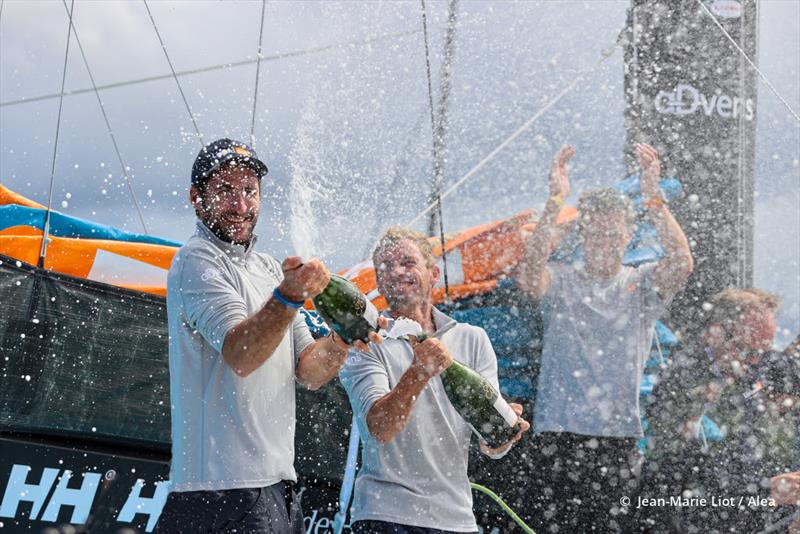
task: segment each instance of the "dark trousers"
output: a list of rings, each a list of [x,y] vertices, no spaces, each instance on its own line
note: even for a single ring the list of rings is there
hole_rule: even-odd
[[[289,483],[281,482],[268,487],[214,491],[175,492],[170,493],[155,530],[156,534],[239,533],[300,534],[304,532],[303,519],[299,498],[293,491]]]
[[[520,453],[521,463],[516,482],[526,489],[513,505],[520,516],[537,532],[624,532],[628,530],[628,510],[623,510],[620,504],[622,497],[636,497],[636,481],[634,470],[638,457],[635,438],[614,438],[586,436],[569,433],[545,432],[519,444],[525,449]]]
[[[356,521],[352,526],[352,532],[355,534],[457,534],[450,531],[421,527],[412,526],[389,522],[369,520]]]

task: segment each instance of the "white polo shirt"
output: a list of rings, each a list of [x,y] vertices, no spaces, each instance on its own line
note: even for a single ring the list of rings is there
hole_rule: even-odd
[[[379,345],[370,344],[368,353],[353,351],[338,376],[347,392],[359,428],[363,446],[361,467],[356,478],[350,521],[377,520],[412,526],[458,532],[478,532],[478,527],[473,512],[472,492],[468,477],[469,448],[472,432],[448,399],[440,376],[432,378],[419,395],[406,425],[389,443],[381,444],[368,432],[367,417],[373,404],[394,389],[415,358],[411,346],[406,340],[387,339]],[[471,367],[499,389],[496,357],[488,336],[483,329],[456,321],[434,308],[433,317],[436,330],[433,336],[441,340],[455,360]]]
[[[640,419],[639,392],[645,358],[649,354],[656,321],[664,312],[668,304],[661,299],[655,286],[654,276],[656,264],[648,264],[637,267],[624,266],[616,275],[608,279],[595,279],[574,266],[549,263],[550,287],[544,301],[550,308],[546,323],[534,415],[534,432],[567,432],[589,436],[635,438],[643,436]]]
[[[271,357],[260,367],[244,379],[223,361],[221,351],[225,336],[230,329],[262,308],[282,279],[282,267],[273,257],[254,251],[255,237],[248,248],[220,240],[199,221],[197,232],[176,254],[168,274],[167,297],[172,428],[172,460],[170,477],[173,491],[215,490],[263,487],[285,480],[297,480],[294,466],[295,398],[295,369],[297,356],[314,340],[299,314]]]

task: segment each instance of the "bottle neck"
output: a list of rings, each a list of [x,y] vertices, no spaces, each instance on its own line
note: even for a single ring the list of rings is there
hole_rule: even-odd
[[[389,312],[394,319],[402,317],[413,320],[419,324],[424,332],[430,335],[436,332],[436,326],[433,317],[433,306],[429,299],[409,308],[405,308],[394,306],[390,307]]]

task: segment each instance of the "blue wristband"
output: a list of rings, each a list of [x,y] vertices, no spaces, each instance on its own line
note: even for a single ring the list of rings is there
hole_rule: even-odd
[[[289,300],[280,294],[276,286],[273,291],[273,298],[282,304],[286,306],[291,308],[298,309],[303,307],[305,302],[303,301],[297,301]]]

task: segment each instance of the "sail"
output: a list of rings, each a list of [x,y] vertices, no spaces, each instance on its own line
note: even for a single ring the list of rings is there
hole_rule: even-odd
[[[159,295],[165,295],[167,270],[180,243],[162,238],[128,232],[113,227],[51,211],[48,236],[49,242],[44,260],[44,269],[51,271]],[[0,253],[32,265],[38,265],[46,217],[46,208],[0,185]]]

